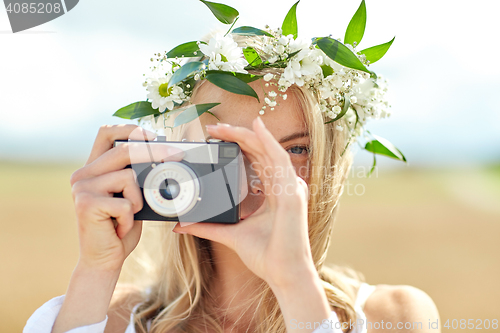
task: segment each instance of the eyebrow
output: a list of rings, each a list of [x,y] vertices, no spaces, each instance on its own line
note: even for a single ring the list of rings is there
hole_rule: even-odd
[[[282,138],[277,142],[282,143],[295,139],[309,136],[309,133],[306,131],[302,132],[297,132],[290,135],[286,136]],[[210,135],[208,135],[205,139],[205,141],[209,141],[207,140],[212,139],[214,138]]]
[[[306,131],[302,131],[304,132],[297,132],[284,137],[279,140],[278,139],[279,143],[283,143],[295,139],[309,136],[309,133]]]

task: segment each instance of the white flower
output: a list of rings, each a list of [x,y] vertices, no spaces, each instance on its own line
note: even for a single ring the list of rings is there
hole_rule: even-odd
[[[287,45],[289,41],[287,37],[283,36],[278,39],[278,44],[283,45]]]
[[[269,74],[264,75],[263,79],[266,81],[269,81],[273,79],[274,77],[275,76],[271,73],[267,73]]]
[[[333,110],[334,113],[339,114],[341,111],[341,107],[339,105],[335,105],[337,106],[334,106],[332,110]]]
[[[338,131],[343,131],[343,127],[341,125],[337,125],[336,128]]]
[[[220,34],[216,34],[215,37],[211,38],[208,44],[199,44],[200,49],[205,55],[209,57],[209,62],[208,69],[213,70],[233,71],[236,72],[247,73],[244,67],[248,65],[248,63],[243,57],[242,50],[232,38],[231,35],[224,36]]]
[[[277,95],[278,94],[274,91],[271,91],[267,94],[271,97],[276,97]]]
[[[146,80],[148,93],[147,98],[152,104],[153,109],[158,109],[160,113],[165,111],[165,109],[172,110],[174,106],[174,102],[181,104],[186,96],[185,95],[181,87],[175,85],[169,88],[168,85],[173,73],[169,72],[163,75],[163,70],[157,69],[152,72],[150,77]]]
[[[309,47],[310,43],[302,42],[295,40],[290,43],[291,53],[300,50],[300,52],[293,57],[288,63],[282,76],[290,85],[295,84],[302,87],[306,81],[313,80],[315,76],[321,75],[322,71],[320,66],[323,60],[320,50],[310,50]]]
[[[273,45],[269,44],[265,44],[263,47],[263,51],[267,54],[271,54],[273,51]]]
[[[265,99],[265,103],[271,107],[277,106],[275,105],[277,104],[275,100],[270,100],[270,99],[266,97]]]
[[[275,55],[273,56],[268,59],[269,63],[273,64],[274,63],[278,60],[278,57]]]
[[[351,96],[350,98],[350,102],[353,104],[357,103],[357,97],[355,96]]]

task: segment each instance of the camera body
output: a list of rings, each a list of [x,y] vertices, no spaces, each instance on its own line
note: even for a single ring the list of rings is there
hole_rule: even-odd
[[[151,154],[151,162],[145,163],[134,163],[131,155],[132,164],[126,167],[133,169],[136,173],[138,184],[142,193],[144,204],[142,210],[134,215],[135,220],[191,222],[238,223],[240,217],[241,187],[240,181],[244,170],[240,147],[236,143],[226,142],[166,142],[162,136],[155,141],[116,140],[115,146],[125,143],[136,143],[140,149],[149,149],[150,145],[164,144],[184,151],[183,161],[154,162]],[[114,196],[123,196],[120,192]]]

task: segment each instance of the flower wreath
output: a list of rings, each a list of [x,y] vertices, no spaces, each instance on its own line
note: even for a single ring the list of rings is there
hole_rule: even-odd
[[[319,108],[325,115],[326,123],[336,122],[344,117],[345,128],[338,122],[335,129],[349,131],[350,137],[348,145],[362,135],[368,140],[362,148],[373,153],[374,161],[370,174],[376,166],[376,153],[406,162],[404,155],[387,140],[371,134],[364,127],[369,118],[388,118],[390,106],[386,96],[387,84],[385,79],[366,68],[382,58],[395,40],[359,51],[355,50],[363,37],[366,23],[366,6],[363,0],[348,25],[343,42],[330,36],[299,40],[296,15],[297,1],[288,12],[280,29],[272,30],[268,26],[263,30],[248,26],[233,28],[240,14],[236,9],[223,4],[200,0],[208,7],[219,21],[231,26],[225,35],[217,34],[207,42],[195,41],[184,43],[163,54],[155,54],[151,61],[155,64],[143,84],[148,90],[147,100],[133,103],[116,111],[113,115],[127,119],[151,120],[155,124],[156,118],[180,112],[175,119],[173,128],[189,122],[206,112],[213,115],[209,110],[220,103],[195,104],[182,109],[183,104],[190,101],[193,89],[197,81],[206,80],[223,89],[236,94],[251,96],[259,100],[257,93],[248,83],[260,79],[277,86],[277,91],[266,93],[260,115],[274,108],[278,103],[277,98],[287,99],[286,91],[291,85],[304,86],[313,91],[318,98]],[[247,43],[245,48],[239,47],[232,37],[240,35],[260,39],[262,46],[258,49]],[[267,68],[281,68],[281,72],[262,75],[249,74],[253,70],[262,70]]]

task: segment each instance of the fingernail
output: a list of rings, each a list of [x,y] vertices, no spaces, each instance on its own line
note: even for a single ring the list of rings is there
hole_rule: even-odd
[[[180,234],[186,234],[187,232],[182,231],[172,230],[172,232]]]
[[[217,127],[217,125],[211,125],[213,124],[209,125],[206,125],[206,129],[208,130],[209,129],[216,129]]]
[[[229,127],[232,126],[226,123],[217,123],[218,126],[227,127]]]

